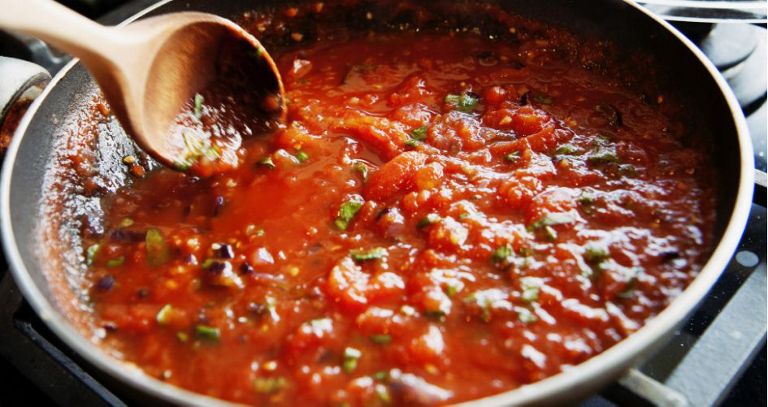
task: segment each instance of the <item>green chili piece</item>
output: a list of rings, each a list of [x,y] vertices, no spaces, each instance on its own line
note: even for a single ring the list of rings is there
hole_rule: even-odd
[[[125,257],[124,256],[120,256],[120,257],[108,260],[107,262],[107,266],[111,268],[118,267],[124,265],[125,261]]]
[[[514,255],[514,251],[512,247],[508,245],[504,245],[495,249],[491,256],[491,260],[494,264],[498,264],[505,263]]]
[[[441,220],[440,216],[434,213],[429,213],[431,214],[428,214],[417,222],[417,228],[422,229],[430,225],[438,223]]]
[[[201,94],[197,93],[196,93],[194,97],[194,115],[198,120],[201,119],[204,100],[204,98]]]
[[[519,320],[525,324],[529,324],[537,321],[538,319],[535,314],[534,315],[531,311],[526,308],[519,307],[517,310]]]
[[[446,95],[445,99],[445,103],[451,106],[455,109],[465,113],[473,112],[479,101],[478,97],[468,92],[464,92],[458,95],[456,94],[450,94]]]
[[[519,151],[515,151],[513,152],[508,154],[504,157],[506,161],[511,163],[515,163],[519,160],[520,156],[520,152]]]
[[[287,385],[287,380],[282,376],[276,376],[278,377],[260,378],[256,378],[254,381],[254,388],[256,392],[263,394],[273,394],[278,392],[284,389]]]
[[[405,147],[406,146],[411,147],[416,147],[421,142],[418,140],[414,139],[410,139],[404,142]]]
[[[383,371],[378,371],[374,373],[373,377],[374,379],[382,381],[387,379],[389,375],[389,371],[385,371],[381,370]]]
[[[352,259],[358,262],[370,261],[379,259],[387,255],[387,250],[381,247],[377,247],[369,250],[354,250],[349,253]]]
[[[576,220],[568,213],[562,212],[556,212],[554,213],[549,213],[540,219],[529,226],[529,230],[536,230],[540,229],[544,227],[565,224],[572,223]]]
[[[86,249],[86,264],[90,266],[94,263],[97,254],[100,248],[100,244],[96,243],[95,243],[91,245]]]
[[[412,139],[418,140],[420,141],[425,139],[426,138],[427,130],[427,126],[422,126],[412,130],[410,133]]]
[[[348,228],[349,224],[362,207],[364,203],[361,197],[355,196],[350,198],[341,205],[338,211],[337,216],[334,222],[337,228],[341,230],[345,230]]]
[[[362,352],[355,348],[351,347],[347,347],[344,351],[344,358],[342,366],[344,371],[347,373],[352,373],[357,367],[358,360],[362,357]]]
[[[163,325],[167,324],[169,321],[170,317],[173,312],[173,307],[169,304],[165,304],[158,312],[156,315],[156,320],[158,324]]]
[[[147,230],[145,237],[145,247],[148,263],[152,266],[158,266],[167,262],[170,257],[170,250],[160,230],[153,228]]]
[[[427,126],[422,126],[412,130],[410,133],[410,139],[405,142],[406,146],[414,147],[418,145],[422,141],[426,139],[427,130]]]
[[[567,155],[571,155],[577,152],[578,152],[578,150],[576,146],[569,144],[565,144],[560,146],[556,149],[556,154]]]
[[[296,152],[297,153],[293,156],[301,163],[303,163],[309,160],[309,155],[305,152],[300,150]]]
[[[377,396],[380,400],[382,402],[385,404],[389,404],[392,402],[392,398],[390,394],[389,389],[388,387],[382,384],[376,384],[375,388],[375,392]]]
[[[368,172],[369,170],[367,165],[361,162],[356,162],[353,166],[353,170],[360,173],[361,177],[362,177],[363,181],[367,181],[368,177]]]
[[[195,333],[198,338],[209,341],[214,342],[218,342],[220,338],[220,332],[219,328],[209,326],[205,325],[195,325]]]
[[[606,247],[594,245],[586,246],[583,256],[584,260],[588,263],[592,265],[596,265],[601,263],[609,258],[610,256],[608,249]]]
[[[386,334],[374,334],[369,337],[369,338],[374,344],[381,345],[385,345],[391,343],[392,339],[390,335]]]

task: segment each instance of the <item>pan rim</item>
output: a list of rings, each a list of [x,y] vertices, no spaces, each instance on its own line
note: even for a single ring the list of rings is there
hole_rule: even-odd
[[[722,272],[736,249],[747,221],[752,201],[754,178],[754,166],[751,143],[746,120],[732,91],[715,67],[694,44],[670,24],[631,0],[621,0],[677,38],[703,65],[717,85],[730,110],[739,146],[740,163],[738,189],[730,217],[718,243],[699,273],[686,289],[655,317],[645,323],[640,329],[601,353],[570,369],[547,378],[512,390],[462,403],[462,405],[513,405],[528,404],[555,397],[593,381],[609,372],[621,373],[641,356],[643,350],[651,346],[681,322],[705,296]],[[0,203],[1,237],[11,273],[25,298],[44,322],[64,343],[86,359],[94,367],[133,388],[166,402],[190,405],[234,405],[228,402],[178,387],[153,378],[131,363],[110,356],[100,347],[96,346],[69,322],[43,294],[34,282],[19,251],[14,232],[10,205],[11,181],[18,151],[28,128],[40,107],[59,82],[80,62],[74,59],[62,69],[33,103],[17,128],[6,155],[0,182]],[[175,0],[162,0],[125,20],[120,25],[127,24]]]

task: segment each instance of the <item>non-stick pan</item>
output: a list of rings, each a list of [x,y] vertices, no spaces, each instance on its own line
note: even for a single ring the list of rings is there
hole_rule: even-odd
[[[19,125],[5,159],[0,196],[4,248],[15,279],[26,298],[50,329],[109,380],[128,389],[136,398],[180,404],[212,404],[218,401],[177,388],[146,375],[139,369],[117,359],[98,346],[99,332],[88,325],[87,297],[80,288],[85,269],[77,226],[87,219],[98,229],[98,197],[81,188],[85,178],[102,193],[113,191],[129,180],[119,159],[135,149],[116,124],[87,121],[88,110],[98,90],[82,66],[75,61],[62,69],[31,107]],[[711,166],[716,166],[718,195],[715,233],[718,243],[698,276],[682,294],[643,328],[601,354],[556,376],[475,402],[483,405],[556,403],[584,396],[613,380],[658,347],[693,310],[722,272],[734,251],[744,228],[750,206],[753,181],[752,152],[744,118],[736,100],[723,79],[697,48],[672,27],[633,3],[616,0],[504,0],[494,2],[507,10],[581,33],[611,40],[626,50],[654,55],[666,85],[685,98],[686,113],[696,117],[697,128],[703,130],[693,140],[713,145]],[[145,16],[181,10],[200,10],[235,18],[244,12],[264,10],[283,2],[275,1],[213,0],[162,1],[132,17],[129,21]],[[376,2],[359,0],[347,19],[339,19],[339,24],[358,25],[356,18],[382,5]],[[88,157],[92,163],[89,171],[78,171],[71,165],[61,165],[75,156]],[[100,134],[96,140],[85,140],[83,134]],[[437,2],[422,2],[438,8]]]

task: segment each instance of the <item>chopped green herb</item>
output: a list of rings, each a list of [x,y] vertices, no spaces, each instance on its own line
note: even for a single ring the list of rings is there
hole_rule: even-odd
[[[133,225],[134,224],[134,220],[130,218],[125,218],[123,219],[122,219],[119,225],[121,227],[129,227]]]
[[[334,223],[338,229],[345,230],[348,228],[349,224],[364,204],[364,200],[358,196],[352,196],[340,206]]]
[[[499,247],[492,252],[491,259],[492,263],[497,264],[501,264],[508,263],[510,258],[514,255],[514,251],[512,247],[508,245],[503,246]]]
[[[158,266],[167,262],[170,257],[170,250],[160,230],[153,228],[147,230],[145,237],[145,247],[148,263],[152,266]]]
[[[608,249],[603,246],[591,245],[586,247],[583,256],[584,260],[588,263],[592,265],[596,265],[601,263],[609,258],[610,256]]]
[[[517,311],[519,320],[525,324],[529,324],[537,321],[538,319],[535,314],[528,309],[526,308],[521,307],[517,307],[516,310]]]
[[[164,325],[168,323],[173,312],[173,307],[169,304],[165,304],[158,312],[156,315],[156,320],[159,325]]]
[[[368,177],[368,172],[369,170],[367,165],[361,162],[356,162],[353,166],[353,170],[360,173],[361,177],[362,177],[363,181],[367,181]]]
[[[201,267],[202,269],[206,269],[212,266],[216,261],[214,258],[207,258],[202,262]]]
[[[100,244],[96,243],[95,243],[91,245],[86,249],[86,264],[90,266],[94,263],[97,254],[100,248]]]
[[[189,336],[187,333],[179,331],[176,334],[177,339],[181,342],[186,342],[189,340]]]
[[[522,299],[527,302],[534,302],[538,300],[538,297],[540,288],[536,286],[532,286],[525,288],[522,295]]]
[[[201,119],[204,100],[204,98],[201,94],[197,93],[196,93],[194,97],[194,115],[197,119]]]
[[[533,251],[531,248],[527,247],[521,247],[519,250],[519,255],[525,257],[531,256],[533,255]]]
[[[427,130],[427,126],[422,126],[412,130],[410,133],[412,139],[418,140],[420,141],[425,139],[426,138]]]
[[[520,153],[519,151],[515,151],[511,153],[510,153],[505,156],[505,160],[508,162],[512,163],[516,163],[519,159],[520,157]]]
[[[597,165],[617,162],[619,161],[615,145],[611,143],[609,139],[603,136],[597,136],[594,141],[592,150],[587,155],[587,160],[589,163]]]
[[[461,94],[447,94],[444,100],[446,104],[451,106],[455,109],[465,113],[473,112],[479,101],[478,97],[468,92],[464,92]]]
[[[595,202],[597,198],[595,194],[591,191],[583,190],[578,198],[578,202],[583,205],[587,205],[591,204]]]
[[[260,378],[256,378],[254,381],[254,388],[257,393],[264,394],[273,394],[279,392],[285,388],[288,383],[286,379],[282,376],[276,376],[278,377]]]
[[[621,292],[617,294],[618,297],[624,299],[631,299],[634,295],[634,289],[630,287]]]
[[[220,331],[218,328],[205,325],[195,325],[195,333],[198,338],[205,340],[214,342],[218,342],[220,338]]]
[[[549,213],[540,219],[529,226],[529,230],[535,230],[540,229],[544,227],[564,224],[573,223],[575,220],[570,213],[562,212],[555,212],[553,213]]]
[[[547,239],[551,241],[555,241],[556,240],[558,235],[555,229],[548,225],[544,227],[544,234]]]
[[[309,159],[309,155],[305,152],[300,150],[296,152],[295,157],[300,163],[304,163],[305,162]]]
[[[267,156],[259,161],[258,164],[259,164],[269,169],[273,169],[277,167],[273,161],[271,156]]]
[[[639,274],[643,273],[643,269],[640,267],[636,267],[629,269],[628,274],[626,285],[624,290],[617,295],[619,298],[626,299],[630,299],[634,296],[635,288],[638,280]]]
[[[464,284],[459,281],[454,281],[456,282],[451,282],[447,283],[445,288],[445,292],[449,297],[453,297],[463,289],[464,285]]]
[[[389,375],[389,372],[387,371],[378,371],[373,374],[373,378],[377,380],[382,381],[387,379]]]
[[[204,141],[197,137],[193,137],[186,133],[182,133],[182,137],[186,149],[185,153],[187,153],[185,157],[187,162],[193,161],[201,155],[202,151],[205,147]]]
[[[389,389],[388,387],[382,384],[376,384],[375,388],[375,392],[380,401],[384,403],[385,404],[389,404],[392,402],[392,398],[390,394]]]
[[[380,345],[385,345],[391,343],[392,339],[390,335],[384,334],[374,334],[376,335],[372,335],[368,338],[375,344]]]
[[[410,147],[417,147],[420,142],[419,140],[411,139],[410,139],[404,142],[404,144],[405,146]]]
[[[379,259],[387,255],[387,250],[381,247],[377,247],[369,250],[354,250],[349,253],[352,259],[358,262],[368,261],[373,260]]]
[[[540,104],[544,104],[548,105],[553,103],[554,100],[551,96],[543,94],[533,94],[531,97],[534,101]]]
[[[357,364],[362,355],[361,351],[355,348],[347,347],[344,351],[344,358],[342,366],[344,371],[347,373],[351,373],[357,368]]]
[[[439,222],[441,218],[440,217],[440,216],[434,213],[429,213],[431,214],[428,214],[417,222],[417,228],[422,229],[428,226]]]
[[[427,126],[422,126],[412,130],[410,133],[411,138],[403,143],[407,146],[411,147],[415,147],[422,141],[426,138]]]
[[[521,283],[523,291],[522,294],[522,299],[527,302],[534,302],[538,300],[540,288],[541,288],[542,280],[538,278],[532,277],[526,277],[521,279]]]
[[[118,267],[124,265],[125,261],[125,257],[124,256],[120,256],[120,257],[108,260],[107,262],[107,266],[111,268]]]
[[[618,157],[615,152],[615,149],[601,149],[591,152],[587,159],[589,163],[594,164],[603,164],[616,162],[618,161]]]
[[[207,139],[199,137],[193,137],[186,133],[182,133],[182,137],[185,147],[183,154],[184,159],[181,161],[174,162],[174,166],[180,171],[184,171],[190,167],[196,162],[204,158],[213,161],[221,156],[221,151],[219,147],[212,143],[211,139]]]
[[[578,152],[578,150],[576,146],[569,144],[565,144],[560,146],[556,149],[556,154],[567,155],[571,155],[577,152]]]
[[[508,294],[499,289],[487,289],[476,291],[464,298],[464,302],[468,304],[473,304],[480,308],[481,313],[480,317],[483,322],[490,322],[492,315],[491,311],[494,309],[511,309],[512,305],[508,300]]]

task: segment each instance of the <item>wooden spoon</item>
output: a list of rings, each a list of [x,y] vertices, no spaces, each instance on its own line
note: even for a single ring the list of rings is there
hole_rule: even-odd
[[[51,0],[0,0],[0,27],[37,37],[81,59],[100,86],[115,115],[126,131],[146,152],[166,166],[176,168],[183,152],[169,138],[169,131],[176,117],[196,93],[216,79],[219,51],[230,52],[234,49],[251,51],[242,57],[253,59],[253,89],[264,90],[258,93],[272,98],[272,102],[264,104],[272,117],[282,118],[285,111],[282,81],[274,62],[266,51],[254,37],[229,20],[210,14],[194,12],[173,13],[144,19],[122,27],[108,27],[100,25]]]

